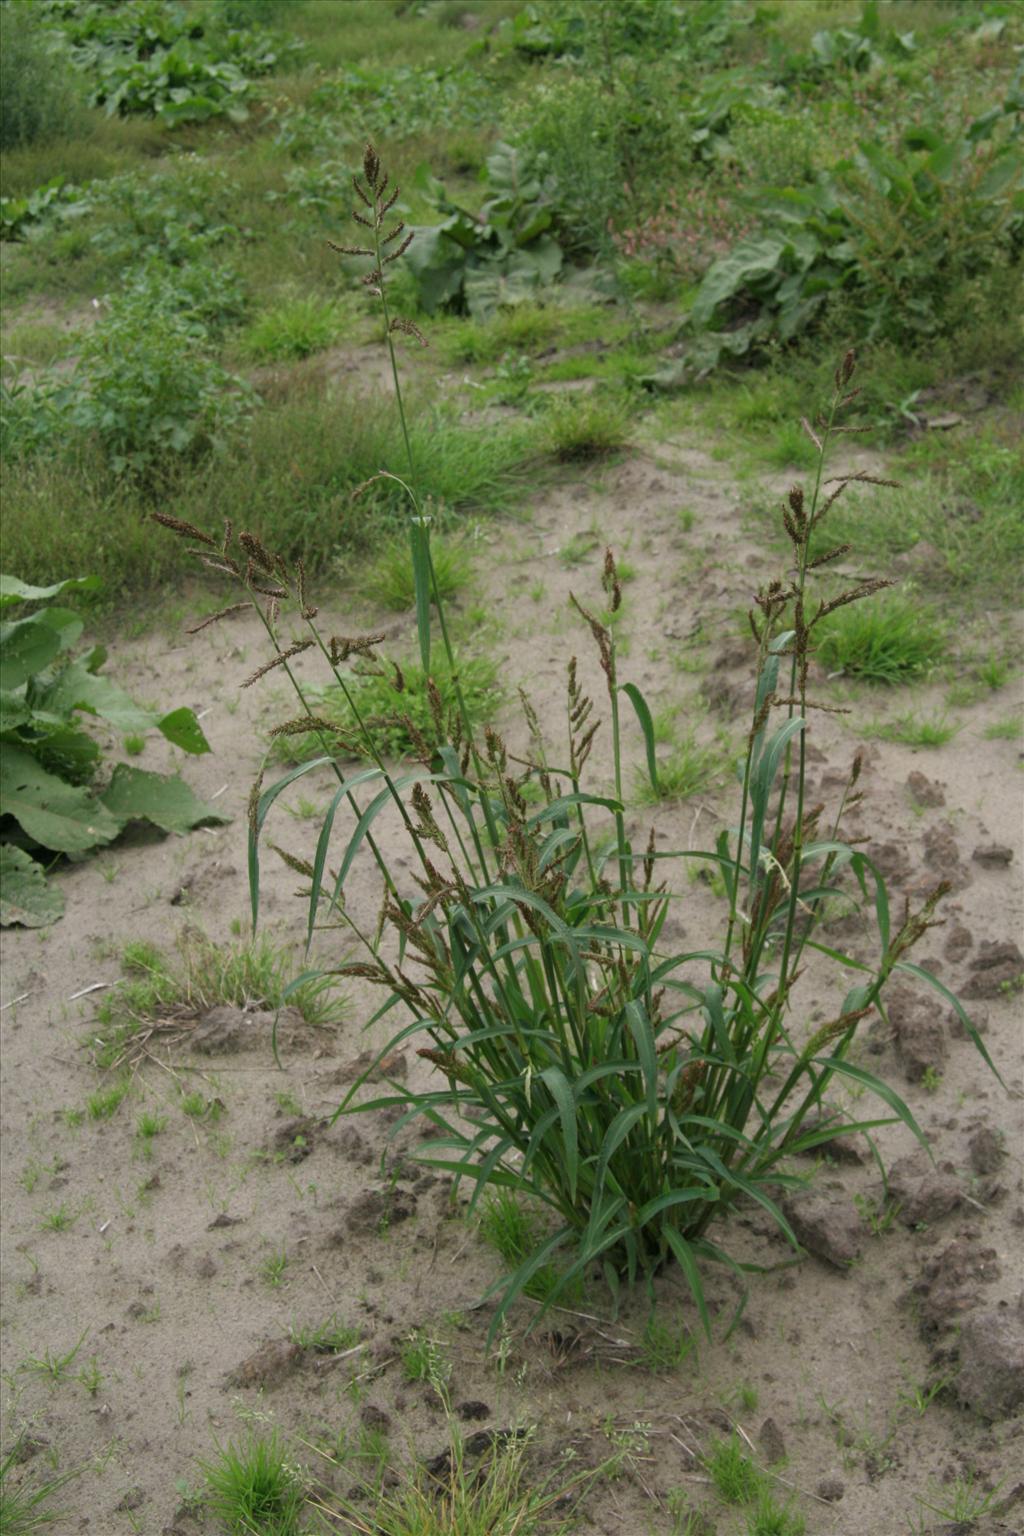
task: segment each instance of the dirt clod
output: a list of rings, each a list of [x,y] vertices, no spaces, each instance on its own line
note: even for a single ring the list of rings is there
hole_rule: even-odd
[[[963,998],[995,999],[1003,996],[1020,985],[1024,975],[1024,956],[1015,942],[1008,941],[982,941],[977,955],[969,967],[971,975],[961,994]]]
[[[491,1410],[487,1404],[478,1400],[468,1400],[458,1405],[456,1410],[460,1418],[465,1422],[481,1421],[491,1417]]]
[[[293,1164],[297,1164],[307,1158],[313,1150],[315,1142],[315,1132],[322,1128],[322,1123],[311,1117],[299,1117],[287,1121],[276,1131],[271,1144],[271,1151],[276,1158]]]
[[[898,1055],[908,1081],[919,1082],[928,1070],[940,1068],[946,1058],[947,1045],[941,1016],[935,1004],[926,999],[894,988],[889,999],[889,1019],[894,1031]]]
[[[960,1372],[957,1382],[958,1397],[963,1404],[986,1419],[995,1420],[1008,1417],[1024,1404],[1024,1318],[1007,1309],[981,1312],[967,1318],[960,1333]]]
[[[394,1190],[382,1191],[369,1189],[356,1198],[350,1206],[346,1220],[348,1232],[358,1235],[370,1235],[403,1221],[415,1214],[416,1198],[410,1193]]]
[[[773,1418],[769,1417],[763,1421],[758,1434],[758,1442],[767,1462],[773,1464],[783,1461],[786,1457],[786,1447],[783,1434],[776,1422]]]
[[[946,804],[945,792],[940,784],[927,778],[922,772],[915,770],[908,775],[907,785],[914,799],[920,806],[928,808],[941,807]]]
[[[996,844],[978,846],[973,852],[972,860],[986,867],[997,868],[1006,868],[1013,860],[1013,850],[1009,846]]]
[[[835,1476],[829,1476],[820,1480],[816,1486],[816,1492],[818,1497],[829,1502],[839,1502],[845,1494],[845,1484],[841,1479]]]
[[[971,933],[964,925],[957,923],[949,930],[943,948],[944,955],[947,960],[955,964],[962,960],[973,946],[974,941]]]
[[[1003,1138],[999,1132],[989,1127],[982,1127],[974,1133],[968,1144],[971,1169],[975,1172],[984,1175],[996,1172],[1004,1159],[1006,1154]]]
[[[966,1314],[977,1308],[981,1299],[978,1287],[999,1278],[1000,1271],[996,1250],[979,1248],[968,1240],[958,1238],[925,1264],[920,1278],[911,1291],[918,1305],[921,1330],[926,1334],[937,1334],[957,1325]]]
[[[841,1270],[846,1270],[859,1257],[861,1250],[861,1227],[855,1210],[850,1204],[836,1202],[825,1196],[813,1193],[793,1196],[784,1201],[783,1210],[798,1240],[810,1253]]]
[[[929,871],[950,882],[954,889],[960,889],[970,883],[970,876],[962,862],[959,847],[954,836],[954,829],[951,822],[946,821],[928,829],[924,835],[924,861]]]
[[[935,1169],[924,1152],[918,1151],[902,1158],[892,1165],[889,1176],[889,1194],[899,1205],[899,1215],[902,1222],[909,1227],[932,1224],[959,1206],[964,1195],[952,1163],[944,1162]]]
[[[267,1341],[230,1372],[225,1379],[225,1388],[255,1388],[270,1389],[280,1385],[302,1364],[303,1352],[299,1345],[287,1340],[278,1339]]]

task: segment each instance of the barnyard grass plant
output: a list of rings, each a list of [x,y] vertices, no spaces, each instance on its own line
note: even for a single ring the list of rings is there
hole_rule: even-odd
[[[789,569],[757,590],[750,613],[755,699],[741,762],[736,818],[710,851],[635,850],[627,834],[621,711],[629,703],[642,726],[651,781],[657,783],[653,720],[640,690],[621,678],[613,621],[622,595],[613,552],[604,554],[601,592],[572,602],[598,656],[609,723],[610,783],[590,781],[599,719],[574,657],[567,657],[566,738],[557,748],[544,741],[530,701],[523,699],[531,746],[516,756],[498,731],[479,724],[463,695],[431,552],[431,526],[417,493],[417,463],[405,424],[395,338],[423,338],[388,305],[387,268],[412,238],[390,216],[397,194],[370,145],[355,183],[367,286],[379,301],[406,455],[401,474],[381,472],[405,492],[420,659],[428,679],[442,656],[454,679],[450,706],[432,688],[429,731],[419,731],[414,766],[391,767],[345,676],[351,657],[379,663],[383,636],[325,634],[301,567],[228,525],[221,537],[161,514],[206,563],[242,589],[224,612],[252,607],[266,628],[271,654],[245,682],[288,677],[300,706],[277,730],[319,740],[319,754],[268,786],[257,781],[250,800],[249,862],[253,922],[258,921],[264,829],[281,793],[304,774],[330,767],[338,781],[311,861],[284,855],[308,883],[306,935],[334,926],[357,953],[335,969],[379,986],[384,999],[369,1025],[394,1018],[395,1030],[336,1113],[397,1109],[396,1129],[416,1119],[428,1128],[421,1158],[472,1186],[473,1206],[486,1190],[511,1191],[545,1214],[532,1249],[495,1287],[492,1338],[512,1305],[557,1257],[558,1275],[537,1309],[565,1299],[582,1279],[601,1273],[613,1291],[677,1265],[710,1332],[704,1276],[710,1263],[744,1270],[715,1236],[739,1202],[758,1204],[796,1247],[778,1196],[793,1181],[788,1162],[836,1133],[815,1128],[815,1114],[836,1077],[880,1099],[880,1115],[844,1126],[845,1135],[899,1119],[923,1140],[913,1114],[892,1088],[854,1061],[850,1048],[896,972],[915,977],[954,1005],[986,1061],[985,1048],[954,997],[909,955],[932,922],[944,885],[893,921],[884,882],[866,852],[842,839],[841,819],[858,795],[859,758],[833,814],[809,802],[805,772],[810,711],[829,706],[810,695],[810,670],[820,628],[834,612],[870,599],[888,582],[870,577],[848,586],[829,569],[850,552],[842,543],[811,556],[811,547],[847,486],[872,479],[865,472],[826,479],[827,460],[855,402],[853,353],[841,360],[823,417],[804,428],[816,452],[811,489],[792,488],[781,515],[790,548]],[[698,951],[674,949],[665,924],[672,902],[699,899],[699,887],[669,883],[672,859],[716,865],[726,896],[720,940]],[[364,764],[346,773],[332,723],[318,716],[292,666],[303,652],[319,652],[364,747]],[[818,921],[836,887],[854,891],[875,915],[875,954],[868,962],[818,939]],[[437,1069],[431,1088],[395,1083],[368,1098],[363,1090],[383,1060],[408,1041]],[[375,862],[383,892],[376,922],[345,899],[356,860]],[[826,1022],[808,1022],[822,995],[821,964],[857,974]],[[376,838],[387,811],[407,840],[401,865]],[[281,627],[285,604],[304,627],[298,639]]]

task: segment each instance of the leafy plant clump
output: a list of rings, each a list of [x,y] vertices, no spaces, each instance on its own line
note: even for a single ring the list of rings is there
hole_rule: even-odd
[[[89,80],[89,104],[103,107],[108,116],[142,114],[156,117],[170,127],[224,117],[237,124],[246,120],[252,80],[280,67],[282,43],[263,28],[223,25],[215,9],[154,0],[125,0],[114,8],[91,0],[65,0],[58,6],[51,6],[51,24],[64,38],[72,64]]]
[[[60,854],[75,858],[112,841],[130,821],[145,820],[165,831],[182,833],[202,823],[229,819],[198,799],[182,779],[119,764],[105,783],[99,780],[101,745],[79,724],[78,711],[104,719],[119,732],[157,730],[174,745],[193,755],[211,750],[193,711],[184,707],[163,714],[138,707],[119,686],[99,673],[107,655],[102,645],[72,655],[84,625],[73,612],[48,602],[63,592],[97,585],[89,578],[68,580],[41,590],[4,575],[0,579],[0,611],[24,602],[45,603],[28,617],[0,623],[0,890],[0,923],[40,926],[53,922],[63,912],[63,895],[45,880],[46,869]]]
[[[765,348],[773,338],[787,343],[821,319],[830,300],[840,296],[870,337],[902,341],[941,335],[960,315],[952,294],[1002,264],[1019,261],[1024,232],[1024,158],[1007,128],[1020,102],[1014,99],[972,120],[957,134],[920,124],[905,131],[901,144],[889,149],[866,139],[810,186],[764,188],[744,200],[763,225],[710,267],[696,296],[689,320],[697,333],[696,353],[707,363]]]
[[[640,690],[620,678],[613,617],[622,600],[612,551],[604,556],[602,617],[577,596],[573,606],[593,642],[610,720],[611,788],[588,780],[598,720],[575,656],[567,660],[566,740],[553,751],[524,697],[528,742],[514,754],[500,734],[475,722],[454,676],[455,710],[435,710],[411,768],[391,769],[372,726],[353,712],[367,763],[347,776],[329,751],[251,794],[250,864],[253,919],[258,921],[263,830],[280,795],[306,773],[329,766],[338,781],[312,860],[286,859],[308,878],[307,933],[340,924],[357,949],[337,970],[379,985],[385,998],[372,1023],[401,1007],[403,1020],[339,1107],[339,1115],[390,1107],[427,1121],[423,1160],[473,1185],[473,1206],[488,1187],[511,1191],[545,1214],[540,1239],[502,1284],[491,1330],[561,1248],[565,1260],[541,1306],[550,1306],[596,1270],[614,1290],[678,1264],[706,1329],[711,1326],[701,1273],[711,1263],[742,1269],[711,1233],[742,1200],[758,1203],[795,1247],[798,1242],[778,1202],[778,1190],[796,1182],[786,1163],[834,1133],[807,1122],[837,1075],[877,1095],[884,1115],[844,1127],[844,1134],[897,1119],[924,1140],[911,1111],[889,1086],[850,1058],[855,1037],[894,974],[911,975],[949,1001],[989,1065],[984,1045],[953,995],[909,958],[947,888],[941,884],[898,924],[892,923],[884,881],[866,852],[842,839],[842,816],[857,793],[860,759],[830,819],[805,796],[811,658],[828,615],[872,597],[888,583],[871,577],[846,586],[827,567],[849,551],[840,545],[811,560],[810,544],[855,476],[839,476],[824,493],[824,463],[854,399],[851,352],[836,370],[833,394],[817,427],[818,461],[812,490],[792,489],[783,512],[791,568],[757,590],[751,611],[755,704],[741,764],[738,813],[710,851],[676,853],[634,848],[627,833],[621,713],[625,699],[641,722],[651,780],[656,782],[653,720]],[[296,689],[300,709],[281,733],[316,730],[315,711],[290,663],[316,647],[352,708],[344,666],[351,656],[376,658],[383,637],[327,635],[319,627],[302,572],[247,533],[214,537],[160,513],[156,519],[201,546],[211,546],[269,632],[271,655],[250,681],[280,668]],[[728,911],[719,938],[700,951],[677,951],[666,938],[666,919],[678,895],[663,877],[672,857],[718,866]],[[421,665],[429,678],[436,649],[457,674],[444,606],[433,579],[429,524],[416,495],[417,464],[411,451],[404,466]],[[390,227],[391,190],[375,149],[367,145],[358,192],[390,354],[406,323],[390,310],[386,269],[404,226]],[[836,890],[860,899],[875,915],[875,951],[870,960],[838,953],[815,936]],[[858,976],[829,1020],[812,1025],[799,983],[811,952],[835,959]],[[367,1100],[361,1091],[386,1056],[410,1039],[437,1070],[436,1086],[421,1090],[398,1084]],[[344,898],[357,858],[375,866],[383,889],[378,927],[366,928]],[[416,892],[376,839],[383,813],[398,818],[416,874]],[[283,641],[279,604],[288,601],[306,627],[301,639]],[[328,877],[328,860],[339,815],[351,815],[343,852]],[[395,363],[397,408],[405,412]]]
[[[487,160],[484,174],[489,193],[476,216],[448,200],[441,182],[424,173],[419,190],[426,192],[444,217],[438,225],[419,228],[404,257],[416,281],[420,306],[430,314],[442,308],[484,319],[502,306],[531,300],[555,280],[562,266],[562,250],[550,232],[554,216],[542,167],[509,144],[498,144]]]

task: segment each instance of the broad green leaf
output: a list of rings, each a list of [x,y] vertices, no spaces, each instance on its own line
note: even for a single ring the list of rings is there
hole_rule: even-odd
[[[692,320],[699,326],[707,325],[711,321],[718,306],[739,293],[749,285],[779,272],[787,242],[781,236],[770,235],[757,238],[742,240],[725,256],[714,262],[703,279],[692,309]]]
[[[21,687],[29,678],[43,670],[56,658],[61,648],[59,635],[44,619],[43,615],[38,614],[23,620],[0,626],[0,690],[7,692]]]
[[[91,655],[79,658],[62,669],[49,687],[39,694],[38,703],[41,708],[69,718],[76,708],[103,717],[121,732],[146,731],[157,719],[152,713],[138,707],[125,691],[109,679],[97,674],[93,668],[99,661]]]
[[[707,1339],[711,1340],[711,1323],[698,1265],[691,1246],[675,1228],[665,1225],[664,1236],[674,1256],[682,1269],[699,1314]]]
[[[0,575],[0,611],[11,604],[30,601],[44,601],[66,591],[79,590],[95,590],[101,586],[101,580],[95,576],[89,576],[67,579],[49,587],[35,587],[9,575]]]
[[[9,844],[0,845],[0,926],[5,927],[16,924],[26,927],[43,927],[57,920],[64,911],[64,896],[56,887],[47,883],[44,870],[26,851]]]
[[[155,724],[167,740],[184,751],[194,755],[210,752],[211,748],[195,714],[190,708],[183,706],[156,720]]]
[[[123,822],[86,788],[71,785],[45,771],[31,755],[20,747],[7,743],[0,755],[0,813],[12,816],[33,841],[46,848],[65,853],[82,853],[112,840],[121,829]]]
[[[110,785],[101,797],[104,807],[123,824],[133,820],[147,820],[164,831],[183,834],[202,824],[224,824],[232,819],[215,807],[200,800],[182,779],[121,764],[116,768]]]

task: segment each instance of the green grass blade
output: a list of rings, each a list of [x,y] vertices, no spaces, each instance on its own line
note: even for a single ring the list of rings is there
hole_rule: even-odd
[[[413,569],[415,600],[420,657],[425,672],[429,677],[431,638],[430,613],[432,580],[429,544],[429,520],[417,516],[410,520],[410,545]]]
[[[672,1226],[666,1226],[663,1230],[665,1239],[682,1270],[697,1308],[705,1334],[710,1343],[712,1337],[710,1317],[697,1262],[691,1245]]]
[[[558,1067],[550,1067],[540,1074],[542,1080],[548,1087],[557,1104],[562,1126],[562,1137],[565,1154],[565,1169],[569,1182],[570,1198],[575,1202],[577,1190],[578,1168],[578,1137],[576,1111],[572,1090],[563,1072]]]
[[[620,690],[628,696],[633,706],[644,737],[648,773],[651,786],[656,795],[659,793],[654,724],[649,707],[638,687],[632,681],[621,685]]]

